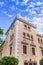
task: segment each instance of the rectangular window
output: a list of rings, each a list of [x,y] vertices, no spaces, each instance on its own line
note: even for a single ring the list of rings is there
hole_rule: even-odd
[[[10,56],[12,53],[12,47],[10,47]]]
[[[29,65],[32,65],[32,63],[29,63]]]
[[[38,43],[40,43],[40,39],[38,37]]]
[[[27,46],[23,45],[23,53],[26,54],[27,54]]]
[[[32,48],[32,54],[35,55],[35,48]]]
[[[38,65],[35,63],[33,63],[33,65]]]
[[[14,35],[13,33],[10,37],[10,41],[12,41],[14,37]]]
[[[41,50],[42,54],[43,57],[43,50]]]
[[[12,55],[12,48],[13,50],[12,44],[14,43],[11,43],[10,46],[10,55]]]
[[[30,40],[30,36],[27,32],[27,36]]]

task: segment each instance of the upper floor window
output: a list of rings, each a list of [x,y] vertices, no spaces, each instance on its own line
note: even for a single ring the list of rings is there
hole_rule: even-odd
[[[25,45],[23,45],[23,53],[26,54],[27,54],[27,46]]]
[[[42,39],[39,39],[38,37],[38,42],[41,43],[42,43]]]
[[[24,24],[24,28],[28,30],[30,30],[30,26],[26,24]]]
[[[24,31],[23,33],[23,37],[27,36],[26,35]]]
[[[24,25],[25,29],[27,29],[27,25]]]
[[[32,54],[35,55],[35,48],[32,48]]]
[[[38,37],[38,41],[40,44],[40,39]]]
[[[27,37],[30,38],[30,36],[27,32]]]
[[[41,38],[41,42],[42,44],[42,40]]]
[[[33,40],[33,35],[31,35],[31,39]]]
[[[28,25],[28,30],[30,30],[30,27]]]
[[[43,57],[43,50],[41,50],[42,55]]]
[[[14,37],[14,35],[13,33],[10,37],[10,41],[12,41]]]

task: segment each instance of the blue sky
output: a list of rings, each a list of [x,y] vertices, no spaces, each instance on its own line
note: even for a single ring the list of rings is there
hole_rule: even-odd
[[[38,33],[43,34],[43,0],[0,0],[0,27],[4,29],[4,34],[6,32],[10,25],[12,23],[16,16],[18,14],[24,17],[28,18],[28,21],[35,25],[37,28]]]

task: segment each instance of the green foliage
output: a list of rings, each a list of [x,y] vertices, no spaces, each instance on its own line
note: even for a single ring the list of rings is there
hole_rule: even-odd
[[[40,65],[43,65],[43,57],[40,61]]]
[[[4,43],[3,42],[3,38],[2,40],[1,35],[3,35],[3,29],[0,28],[0,44]]]
[[[0,38],[0,44],[4,43],[3,42],[2,38]]]
[[[18,59],[14,57],[7,56],[3,57],[0,61],[0,65],[18,65]]]
[[[3,35],[3,29],[0,28],[0,35]]]

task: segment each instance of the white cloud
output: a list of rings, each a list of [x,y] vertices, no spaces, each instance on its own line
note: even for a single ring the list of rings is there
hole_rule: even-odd
[[[11,0],[14,1],[16,4],[17,6],[19,4],[19,0]]]
[[[42,30],[43,32],[43,17],[39,18],[41,17],[33,17],[33,24],[37,27],[36,31],[37,29],[38,33],[43,34]]]
[[[16,0],[12,0],[10,1],[14,1]]]
[[[13,11],[15,10],[19,9],[13,5],[9,8]]]
[[[33,7],[37,4],[34,2],[30,2],[30,3],[29,7]]]
[[[27,4],[29,0],[22,0],[24,1],[20,4],[23,5],[27,5]]]
[[[16,5],[20,4],[19,3],[19,2],[20,1],[16,0]]]
[[[32,12],[31,10],[31,14],[36,14],[36,11],[33,10]]]
[[[15,6],[14,5],[10,7],[12,11],[15,10]]]
[[[11,14],[7,14],[7,16],[11,18],[13,16]]]
[[[37,5],[42,5],[43,3],[43,2],[39,2],[41,1],[37,2]]]
[[[7,13],[7,11],[1,11],[10,18],[14,15],[12,15]]]
[[[0,6],[3,6],[4,4],[4,2],[0,2]]]
[[[41,11],[42,15],[43,13],[43,8]]]
[[[27,12],[33,12],[33,10],[35,14],[35,10],[38,8],[35,8],[36,3],[34,2],[30,2],[30,3],[25,10]],[[31,9],[29,8],[32,7]]]

